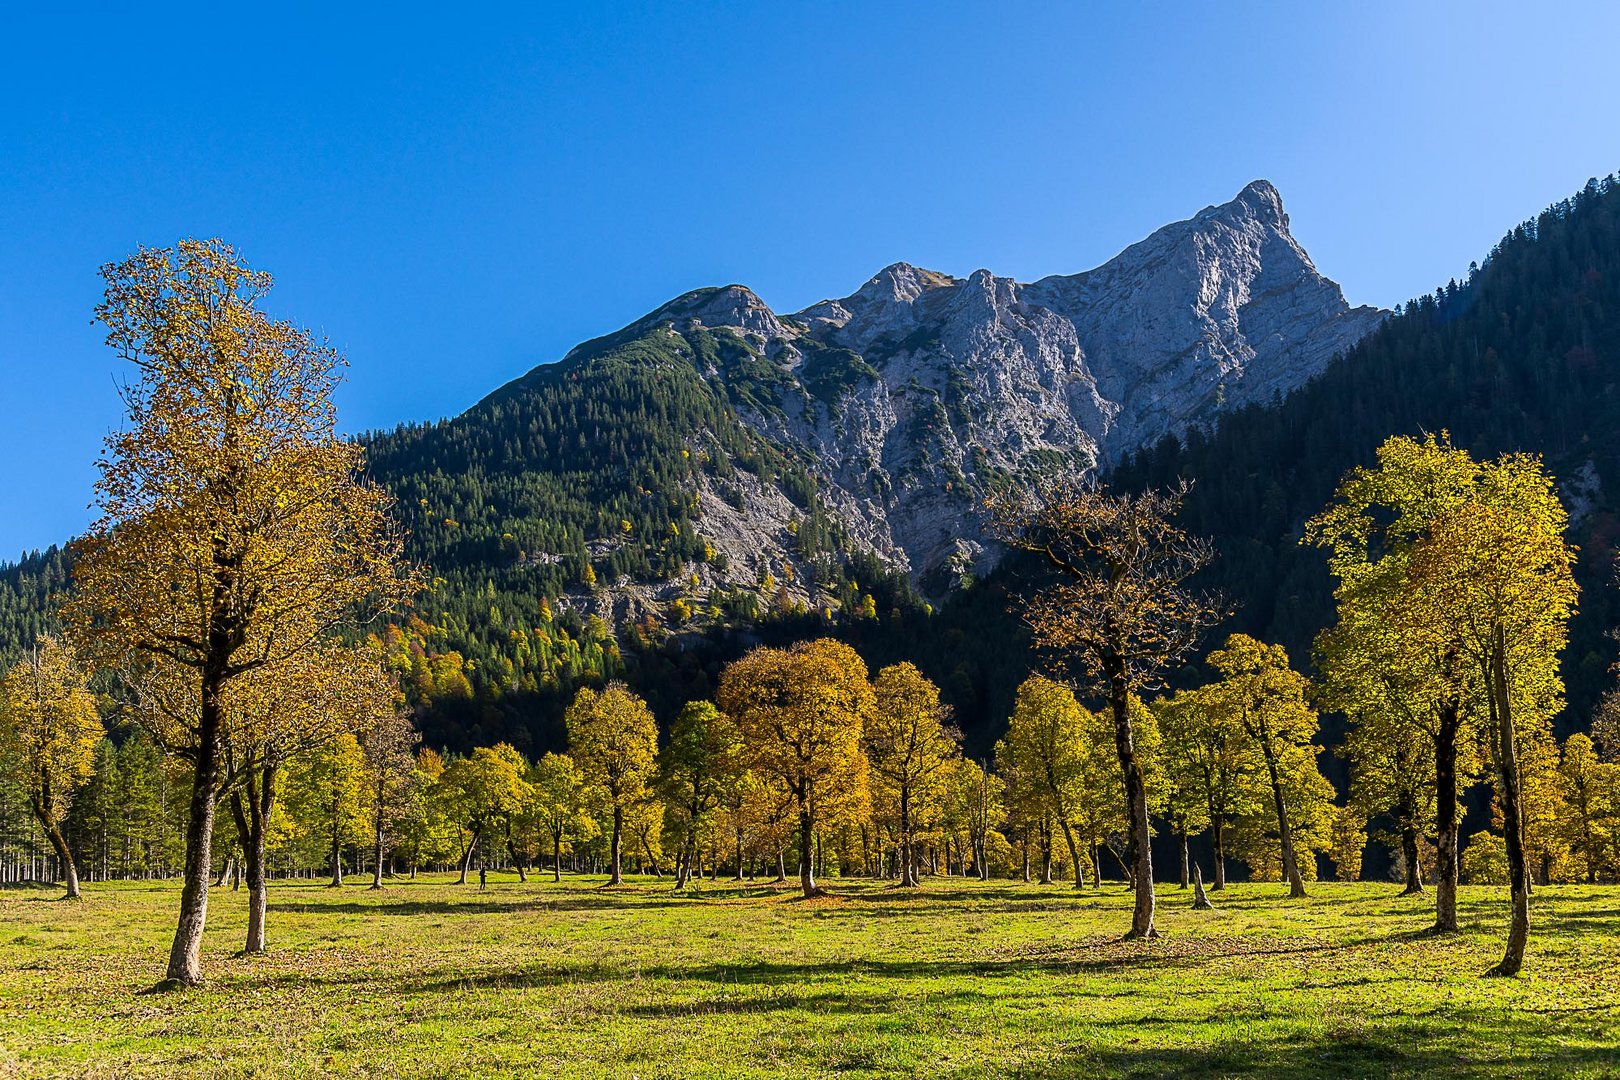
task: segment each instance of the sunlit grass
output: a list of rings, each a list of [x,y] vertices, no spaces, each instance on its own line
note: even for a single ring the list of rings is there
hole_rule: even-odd
[[[141,995],[162,973],[178,893],[173,883],[88,885],[83,903],[60,902],[50,890],[0,889],[0,1072],[53,1075],[668,1076],[1061,1076],[1612,1075],[1620,1072],[1620,888],[1538,889],[1525,978],[1480,979],[1498,956],[1507,905],[1500,889],[1463,889],[1461,936],[1431,938],[1427,899],[1400,897],[1393,885],[1315,885],[1310,900],[1288,901],[1283,885],[1241,885],[1216,895],[1217,911],[1193,913],[1188,895],[1169,886],[1161,893],[1159,942],[1121,943],[1129,918],[1127,893],[930,878],[918,892],[832,878],[833,897],[801,902],[790,891],[711,882],[678,896],[666,880],[602,890],[597,879],[492,882],[488,891],[429,878],[375,892],[278,883],[271,889],[270,954],[239,958],[245,895],[215,891],[206,946],[207,987],[179,994]]]

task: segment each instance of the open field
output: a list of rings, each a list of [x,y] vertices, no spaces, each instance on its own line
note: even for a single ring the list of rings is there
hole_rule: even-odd
[[[205,952],[210,984],[182,994],[140,995],[162,972],[178,891],[171,883],[89,885],[83,903],[64,903],[45,890],[0,890],[0,1073],[30,1075],[618,1076],[1022,1076],[1613,1075],[1620,1072],[1620,888],[1567,887],[1538,890],[1526,977],[1511,981],[1477,977],[1497,958],[1506,910],[1502,889],[1463,888],[1463,935],[1444,941],[1416,933],[1429,922],[1428,899],[1399,897],[1394,885],[1316,885],[1310,900],[1287,901],[1283,885],[1238,885],[1217,896],[1217,911],[1198,914],[1173,886],[1161,891],[1161,941],[1121,944],[1130,898],[1118,885],[1077,896],[1073,888],[931,879],[916,893],[831,878],[836,896],[805,902],[784,890],[710,882],[681,897],[663,881],[602,890],[595,879],[495,883],[486,891],[426,879],[376,892],[277,883],[271,890],[271,953],[237,959],[246,894],[215,891]]]

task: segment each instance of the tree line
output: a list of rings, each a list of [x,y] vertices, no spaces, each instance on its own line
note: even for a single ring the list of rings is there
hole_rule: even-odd
[[[308,333],[259,310],[271,280],[219,241],[188,241],[107,266],[99,319],[137,377],[124,391],[128,419],[99,460],[99,521],[75,546],[60,638],[44,634],[4,676],[4,771],[51,856],[29,864],[63,876],[76,896],[80,864],[128,873],[176,872],[183,884],[165,986],[195,985],[211,884],[236,877],[248,891],[247,953],[264,951],[269,874],[326,867],[334,884],[363,864],[379,888],[390,870],[451,863],[461,871],[563,866],[671,872],[679,888],[697,873],[795,873],[807,897],[830,875],[887,875],[910,887],[927,873],[1071,875],[1100,885],[1105,850],[1135,891],[1129,937],[1155,937],[1154,831],[1186,840],[1208,831],[1215,846],[1214,889],[1224,886],[1227,852],[1303,896],[1323,854],[1341,877],[1356,876],[1368,821],[1394,816],[1409,886],[1420,882],[1433,849],[1437,931],[1456,930],[1455,889],[1462,872],[1511,885],[1511,932],[1499,973],[1517,972],[1527,940],[1531,881],[1612,875],[1616,780],[1611,737],[1556,745],[1549,725],[1563,703],[1559,659],[1577,596],[1564,507],[1540,459],[1518,453],[1480,462],[1443,436],[1386,440],[1374,465],[1351,470],[1303,536],[1330,553],[1337,618],[1316,641],[1318,680],[1307,681],[1280,646],[1236,633],[1209,658],[1213,681],[1168,693],[1204,636],[1228,614],[1227,602],[1196,587],[1213,545],[1176,524],[1185,488],[1116,493],[1090,479],[1061,477],[1000,495],[987,507],[1002,540],[1038,566],[1017,599],[1044,670],[1023,682],[993,760],[969,760],[937,687],[906,661],[872,672],[851,646],[828,638],[754,649],[723,668],[713,698],[688,701],[662,740],[649,704],[619,681],[578,690],[564,716],[568,751],[531,760],[506,743],[446,757],[420,744],[405,705],[413,679],[454,687],[459,671],[431,662],[397,627],[427,580],[407,559],[392,497],[363,474],[363,447],[338,437],[331,398],[342,360]],[[1351,798],[1343,808],[1318,767],[1322,705],[1350,717]],[[1460,848],[1458,799],[1489,777],[1500,827]]]

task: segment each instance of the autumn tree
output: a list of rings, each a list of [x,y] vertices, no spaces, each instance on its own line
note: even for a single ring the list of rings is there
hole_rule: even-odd
[[[423,747],[416,752],[408,780],[401,794],[403,809],[396,827],[399,853],[406,858],[413,878],[422,864],[448,861],[456,856],[455,837],[460,828],[450,817],[454,808],[445,796],[442,779],[445,766],[442,756],[434,749]]]
[[[918,883],[915,827],[925,807],[943,807],[946,793],[944,781],[960,754],[958,730],[947,726],[949,708],[941,703],[939,689],[909,662],[882,668],[874,681],[874,708],[866,726],[865,739],[874,786],[886,792],[896,809],[901,886],[915,887]]]
[[[363,728],[379,713],[392,712],[393,689],[371,651],[324,642],[271,668],[257,668],[232,681],[223,695],[231,720],[224,746],[224,783],[242,851],[249,901],[245,953],[264,952],[267,902],[266,847],[281,780],[289,764]],[[201,705],[196,696],[197,683],[184,668],[164,659],[149,665],[137,686],[136,707],[149,729],[160,730],[183,744]],[[312,791],[303,794],[317,802],[334,801],[328,836],[334,884],[341,884],[341,846],[353,821],[348,794],[355,776],[341,769],[330,778],[332,786],[318,798]],[[337,768],[336,758],[321,763]]]
[[[1602,760],[1590,736],[1577,732],[1567,738],[1562,749],[1559,771],[1563,786],[1561,804],[1564,811],[1559,825],[1566,844],[1573,856],[1574,876],[1591,883],[1613,876],[1620,866],[1614,859],[1620,842],[1620,764]]]
[[[362,840],[368,828],[364,810],[364,762],[362,750],[352,731],[346,731],[295,757],[289,765],[286,804],[296,837],[313,858],[325,863],[330,872],[329,887],[341,887],[344,883],[343,849]]]
[[[1317,639],[1316,652],[1327,703],[1366,729],[1349,744],[1361,772],[1361,799],[1399,786],[1427,758],[1433,761],[1433,797],[1436,844],[1436,931],[1457,931],[1456,891],[1459,877],[1459,792],[1472,781],[1479,768],[1475,747],[1483,712],[1484,682],[1480,672],[1466,663],[1455,622],[1430,618],[1413,579],[1412,560],[1438,520],[1474,497],[1484,473],[1480,465],[1442,436],[1392,437],[1378,448],[1376,466],[1352,469],[1341,482],[1330,505],[1307,525],[1305,541],[1329,549],[1329,568],[1338,580],[1335,590],[1337,622]],[[1412,740],[1427,739],[1431,749],[1420,753]]]
[[[611,820],[611,885],[622,884],[622,850],[626,811],[647,797],[649,783],[655,774],[658,727],[646,703],[621,682],[611,682],[600,693],[586,686],[579,690],[565,715],[570,752],[587,783],[599,791]]]
[[[460,870],[457,884],[466,884],[472,860],[497,826],[521,811],[528,798],[527,763],[519,751],[503,742],[493,747],[476,747],[470,755],[451,759],[445,764],[439,783],[440,797],[446,813],[464,830],[465,842],[459,862]],[[483,866],[481,862],[481,885],[483,880]]]
[[[684,888],[690,874],[701,831],[737,785],[744,769],[743,746],[736,724],[709,701],[687,702],[671,727],[669,740],[658,756],[658,786],[669,807],[680,841],[675,865],[676,889]]]
[[[1478,496],[1437,520],[1413,557],[1413,575],[1421,609],[1431,618],[1456,625],[1460,649],[1484,682],[1491,743],[1497,764],[1497,795],[1503,811],[1513,913],[1504,957],[1492,972],[1510,977],[1520,970],[1529,927],[1529,885],[1519,762],[1519,727],[1527,721],[1552,716],[1563,703],[1559,660],[1578,592],[1572,573],[1575,552],[1564,538],[1568,518],[1538,458],[1509,454],[1484,472]]]
[[[1219,705],[1213,685],[1182,691],[1155,704],[1161,734],[1172,821],[1181,822],[1189,833],[1202,824],[1211,831],[1214,851],[1213,890],[1223,890],[1226,885],[1226,858],[1230,830],[1236,819],[1255,810],[1256,780],[1262,766],[1236,716]]]
[[[863,732],[875,702],[865,663],[847,644],[820,638],[784,649],[758,648],[728,666],[722,674],[717,700],[722,710],[736,720],[752,769],[769,785],[775,785],[788,795],[798,818],[801,890],[807,898],[818,893],[814,872],[816,827],[842,803],[859,803],[868,789],[867,761],[862,749]]]
[[[388,854],[388,844],[392,831],[408,811],[412,774],[415,764],[414,751],[421,738],[408,714],[401,708],[396,696],[391,694],[389,700],[375,702],[363,712],[356,734],[362,753],[362,780],[365,808],[372,829],[374,865],[371,889],[381,889]]]
[[[1209,562],[1213,552],[1207,541],[1189,536],[1172,522],[1186,492],[1113,493],[1093,481],[1061,478],[1047,482],[1026,498],[1005,498],[990,505],[999,536],[1009,544],[1038,556],[1052,578],[1026,601],[1023,614],[1045,662],[1055,674],[1094,688],[1108,702],[1127,805],[1129,859],[1136,894],[1130,937],[1156,937],[1149,797],[1132,727],[1130,700],[1161,687],[1166,670],[1188,654],[1204,630],[1221,614],[1213,602],[1189,588],[1189,578]]]
[[[996,761],[1009,777],[1012,801],[1032,820],[1056,822],[1070,852],[1075,886],[1083,885],[1084,862],[1073,827],[1084,797],[1083,778],[1087,754],[1086,711],[1068,687],[1040,675],[1032,675],[1019,686],[1006,734],[996,747]],[[1044,861],[1049,852],[1043,851],[1043,882],[1050,880]]]
[[[75,793],[94,775],[97,747],[105,734],[93,693],[71,650],[57,638],[46,636],[9,669],[0,683],[0,768],[24,790],[28,807],[51,845],[65,879],[68,899],[80,898],[78,868],[61,827]]]
[[[1290,806],[1289,787],[1305,788],[1312,777],[1319,777],[1315,759],[1322,749],[1312,741],[1319,727],[1318,715],[1308,702],[1306,680],[1291,668],[1282,646],[1264,644],[1245,634],[1235,634],[1208,657],[1208,664],[1223,676],[1212,690],[1212,704],[1232,717],[1264,765],[1279,844],[1282,872],[1294,898],[1307,895],[1299,867],[1291,814],[1297,819],[1299,806]]]
[[[337,434],[332,396],[341,363],[335,351],[300,328],[267,316],[259,306],[272,281],[222,242],[186,240],[170,250],[145,250],[102,269],[106,295],[96,310],[111,346],[135,367],[136,378],[123,389],[128,422],[108,438],[96,490],[101,516],[74,548],[76,588],[63,613],[91,659],[103,667],[136,672],[160,660],[188,669],[198,684],[198,707],[183,740],[173,745],[193,766],[180,911],[165,983],[181,987],[201,981],[200,948],[206,919],[213,827],[231,718],[226,699],[230,683],[257,669],[273,670],[355,620],[396,605],[412,588],[399,572],[400,540],[385,492],[361,480],[361,447]]]
[[[532,798],[524,811],[531,816],[550,843],[553,867],[553,881],[560,881],[562,855],[565,848],[576,840],[589,838],[596,826],[585,809],[585,781],[573,759],[566,754],[546,753],[532,766],[528,779]]]
[[[950,770],[947,782],[947,818],[965,836],[971,870],[982,880],[989,880],[989,850],[992,838],[1005,819],[1005,782],[1002,777],[985,769],[980,763],[964,757],[958,757]]]

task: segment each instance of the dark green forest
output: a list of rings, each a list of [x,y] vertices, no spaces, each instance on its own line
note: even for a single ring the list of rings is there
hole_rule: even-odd
[[[710,695],[720,666],[751,644],[837,632],[877,665],[910,658],[940,684],[973,753],[986,752],[1004,726],[1014,689],[1032,662],[1012,605],[1029,572],[1013,562],[933,610],[893,572],[848,550],[837,524],[822,509],[809,463],[746,426],[738,415],[779,413],[792,394],[809,403],[822,387],[800,385],[749,339],[732,333],[637,326],[534,370],[455,419],[366,436],[371,473],[397,495],[414,558],[431,568],[432,582],[411,619],[376,636],[410,693],[428,741],[455,749],[507,739],[531,754],[560,744],[562,707],[578,684],[623,676],[668,720],[684,701]],[[1403,306],[1368,338],[1287,399],[1227,413],[1217,427],[1151,446],[1124,460],[1108,479],[1125,489],[1192,481],[1183,524],[1214,540],[1219,556],[1204,578],[1233,605],[1229,628],[1281,643],[1301,665],[1333,613],[1323,553],[1299,546],[1304,521],[1323,507],[1346,469],[1366,462],[1387,435],[1444,430],[1478,458],[1521,449],[1544,454],[1571,508],[1583,594],[1565,665],[1569,701],[1560,732],[1584,728],[1596,698],[1609,684],[1620,604],[1612,579],[1620,512],[1620,193],[1614,180],[1599,181],[1513,230],[1467,275]],[[629,620],[615,631],[557,601],[601,581],[677,582],[685,566],[716,557],[702,535],[693,488],[702,473],[723,489],[742,472],[777,488],[804,513],[796,533],[813,594],[830,598],[824,610],[773,602],[764,590],[739,588],[689,596],[689,617]],[[0,569],[0,659],[47,626],[49,596],[66,582],[66,556],[55,548]]]

